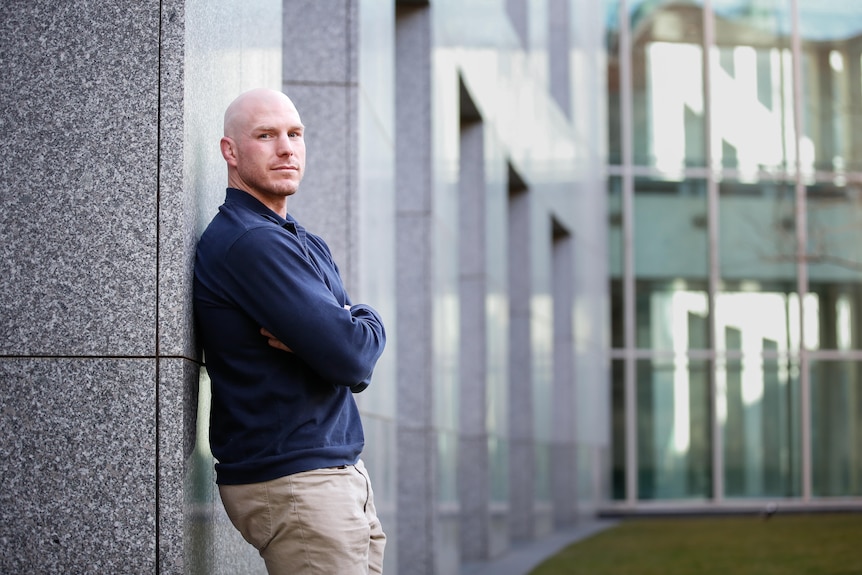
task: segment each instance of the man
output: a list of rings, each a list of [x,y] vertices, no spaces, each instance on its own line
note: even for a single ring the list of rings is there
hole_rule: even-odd
[[[377,312],[367,305],[351,304],[326,242],[303,228],[287,211],[287,199],[297,192],[305,170],[304,128],[294,103],[281,92],[259,89],[241,94],[225,111],[221,151],[228,168],[227,197],[199,241],[195,266],[195,310],[212,389],[210,439],[221,498],[232,523],[261,554],[270,574],[306,574],[343,575],[381,573],[385,536],[376,515],[370,481],[360,458],[365,439],[353,394],[364,390],[385,344],[384,326]]]

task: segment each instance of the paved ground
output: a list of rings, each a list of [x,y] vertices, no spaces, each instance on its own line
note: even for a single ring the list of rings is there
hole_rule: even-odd
[[[480,564],[469,564],[464,566],[461,571],[461,575],[526,575],[544,560],[571,544],[617,524],[615,520],[594,520],[554,534],[538,542],[513,547],[507,554],[493,561]]]

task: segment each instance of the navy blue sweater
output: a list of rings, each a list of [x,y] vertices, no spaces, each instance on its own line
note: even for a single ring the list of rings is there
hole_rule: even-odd
[[[207,370],[213,387],[210,438],[219,484],[254,483],[312,469],[356,463],[364,444],[364,434],[352,392],[364,390],[385,344],[385,331],[378,313],[362,303],[345,310],[350,301],[326,242],[302,228],[290,215],[284,220],[245,191],[229,188],[224,202],[199,241],[196,254],[194,294],[195,313]],[[273,349],[258,330],[266,328],[294,352]]]

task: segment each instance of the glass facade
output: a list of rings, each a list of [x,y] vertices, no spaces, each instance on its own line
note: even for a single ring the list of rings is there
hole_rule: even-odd
[[[852,2],[833,0],[718,0],[688,1],[606,0],[608,76],[608,187],[613,429],[612,499],[630,505],[685,501],[710,505],[781,498],[801,505],[862,496],[862,298],[862,143],[862,10]]]

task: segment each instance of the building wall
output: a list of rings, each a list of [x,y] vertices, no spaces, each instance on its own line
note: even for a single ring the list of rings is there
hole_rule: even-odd
[[[188,314],[187,249],[194,238],[186,227],[180,157],[170,151],[182,149],[182,4],[174,2],[73,2],[18,2],[5,6],[0,28],[3,73],[1,130],[3,145],[0,222],[0,260],[4,271],[0,299],[0,379],[3,391],[0,425],[0,474],[3,478],[0,572],[145,572],[182,570],[182,476],[185,392],[196,373]]]
[[[862,416],[860,326],[862,303],[860,263],[862,159],[855,124],[861,99],[862,14],[858,6],[840,2],[805,0],[764,4],[755,2],[691,4],[618,0],[607,3],[609,131],[610,260],[612,301],[614,460],[613,513],[678,513],[683,506],[700,512],[757,511],[777,501],[784,509],[857,509],[862,501],[862,454],[857,447]]]
[[[218,149],[223,109],[239,92],[257,85],[280,88],[294,99],[308,128],[308,175],[290,209],[306,226],[327,238],[355,300],[374,304],[386,320],[389,342],[370,389],[359,397],[378,508],[388,535],[386,573],[448,574],[504,554],[512,547],[590,517],[606,496],[609,442],[603,95],[601,9],[575,0],[405,3],[356,0],[97,2],[74,0],[58,5],[38,0],[7,9],[0,26],[4,76],[0,89],[3,143],[0,254],[7,277],[0,287],[0,473],[3,477],[0,572],[264,573],[262,561],[229,525],[217,496],[207,440],[208,382],[192,331],[191,274],[195,241],[222,200],[226,173]]]

